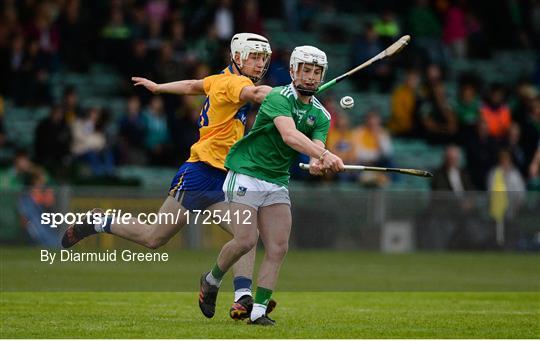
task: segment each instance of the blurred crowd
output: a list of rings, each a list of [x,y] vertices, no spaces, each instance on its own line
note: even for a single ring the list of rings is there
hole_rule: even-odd
[[[393,88],[391,95],[391,112],[387,127],[383,125],[380,115],[375,109],[366,113],[363,123],[352,127],[348,115],[338,110],[334,110],[334,123],[330,132],[328,146],[348,163],[381,166],[392,166],[392,138],[409,139],[421,139],[432,145],[457,145],[464,151],[464,163],[471,180],[471,189],[484,190],[488,188],[490,171],[499,163],[502,154],[511,156],[509,161],[524,184],[528,181],[537,185],[538,177],[538,156],[540,149],[540,98],[537,88],[531,83],[525,80],[510,89],[501,84],[482,84],[481,78],[473,74],[463,74],[460,79],[456,98],[451,98],[447,93],[440,68],[434,63],[422,70],[410,69],[405,72],[403,81]],[[379,176],[380,184],[384,184],[387,178]],[[441,167],[448,167],[446,159]],[[327,104],[332,109],[332,103]]]
[[[3,117],[0,113],[0,164],[8,169],[2,173],[2,185],[31,184],[41,179],[37,173],[61,182],[72,178],[72,174],[114,178],[116,167],[122,165],[176,166],[188,158],[189,148],[198,138],[197,120],[203,97],[153,96],[144,90],[132,88],[129,78],[134,75],[146,77],[158,82],[204,77],[223,68],[227,64],[229,40],[234,33],[244,31],[265,34],[263,22],[268,18],[284,18],[289,31],[315,31],[311,18],[316,13],[351,11],[350,4],[339,1],[293,0],[280,2],[258,1],[209,0],[198,2],[183,0],[122,0],[100,1],[60,0],[4,0],[1,7],[0,46],[0,105],[6,98],[19,107],[49,106],[49,115],[40,121],[35,130],[32,149],[18,149],[16,138],[8,139]],[[355,5],[376,16],[365,27],[363,33],[352,41],[350,65],[357,65],[378,52],[405,32],[414,37],[409,58],[380,63],[360,73],[353,80],[360,91],[367,90],[391,94],[391,112],[387,123],[376,108],[361,114],[363,121],[358,123],[336,105],[339,98],[328,96],[323,101],[334,117],[328,140],[329,148],[351,164],[392,166],[393,138],[421,139],[431,144],[460,146],[464,152],[467,172],[473,189],[489,189],[492,169],[509,163],[523,183],[538,179],[538,144],[540,133],[540,99],[537,88],[539,75],[532,75],[516,84],[485,84],[482,75],[464,74],[460,78],[457,98],[451,98],[446,88],[447,66],[454,60],[469,58],[489,58],[496,49],[529,49],[538,47],[540,2],[504,0],[491,2],[439,0],[435,1],[421,0],[409,1],[369,0]],[[52,75],[67,71],[85,74],[93,63],[107,64],[118,71],[124,81],[118,91],[125,99],[125,112],[111,112],[111,108],[94,106],[83,108],[77,86],[66,86],[60,99],[55,101],[50,84]],[[266,82],[271,85],[283,85],[290,81],[288,70],[289,51],[276,45]],[[339,181],[358,181],[371,186],[384,186],[395,178],[370,174],[360,177],[344,174],[339,176]],[[321,37],[328,42],[340,42],[340,33],[330,29],[337,34]],[[459,187],[451,174],[448,185]],[[440,169],[447,169],[451,163],[446,159]],[[254,111],[247,122],[253,122]]]

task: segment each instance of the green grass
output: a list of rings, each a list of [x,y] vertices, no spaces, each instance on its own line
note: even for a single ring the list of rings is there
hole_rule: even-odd
[[[277,293],[278,306],[272,315],[277,321],[278,325],[272,328],[257,327],[230,320],[227,316],[230,294],[226,293],[220,299],[216,316],[211,320],[204,318],[198,310],[195,293],[18,293],[2,293],[1,326],[0,337],[5,338],[536,338],[540,336],[538,309],[539,294],[535,293],[374,293],[319,292],[315,293]]]
[[[274,297],[279,303],[272,315],[279,324],[272,328],[254,327],[230,320],[227,314],[232,298],[230,279],[226,278],[218,303],[216,316],[210,320],[203,317],[197,306],[197,283],[200,273],[210,267],[218,251],[171,251],[169,263],[57,263],[50,265],[39,262],[39,249],[1,248],[0,254],[0,338],[398,338],[540,338],[540,286],[539,257],[533,254],[486,253],[424,253],[397,255],[363,252],[293,251],[287,256]]]
[[[384,254],[373,252],[341,251],[320,251],[290,251],[282,267],[278,287],[279,291],[485,291],[527,291],[540,291],[539,256],[534,254],[486,253],[438,253]],[[129,263],[118,261],[114,263],[86,262],[56,262],[51,265],[40,261],[40,249],[2,248],[0,252],[1,271],[0,288],[5,291],[147,291],[193,292],[198,290],[198,279],[201,273],[211,268],[218,254],[218,250],[196,251],[176,250],[168,252],[170,261],[162,263]],[[231,289],[231,281],[225,278],[225,290]],[[262,261],[262,253],[256,259]]]

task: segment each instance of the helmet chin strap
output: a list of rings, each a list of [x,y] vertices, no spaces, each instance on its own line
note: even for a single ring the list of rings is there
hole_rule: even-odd
[[[296,85],[293,81],[293,84],[298,93],[303,96],[311,96],[315,95],[318,89],[318,87],[315,89],[309,89],[304,87],[300,84]]]
[[[241,70],[241,69],[235,61],[233,57],[231,60],[236,69],[242,76],[246,76]]]
[[[300,86],[296,86],[295,85],[297,92],[303,96],[312,96],[316,93],[317,89],[313,90],[305,88],[299,85]]]
[[[233,64],[236,68],[237,70],[240,74],[241,75],[246,77],[253,81],[254,83],[258,83],[256,82],[260,81],[260,78],[252,76],[247,75],[242,72],[241,69],[235,61],[233,57],[231,60]]]

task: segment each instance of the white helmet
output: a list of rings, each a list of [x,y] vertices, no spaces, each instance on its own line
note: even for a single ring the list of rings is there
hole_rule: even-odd
[[[300,64],[311,64],[322,67],[321,84],[324,80],[324,77],[328,67],[328,64],[326,54],[321,50],[313,46],[306,46],[308,45],[296,47],[292,52],[290,60],[290,66],[292,69],[291,77],[294,82]],[[305,89],[295,86],[300,93],[304,95],[313,95],[318,89],[312,90]]]
[[[270,61],[270,56],[272,52],[268,40],[264,37],[260,35],[251,33],[237,33],[232,38],[230,48],[232,61],[242,75],[241,69],[243,66],[243,62],[248,59],[250,53],[263,53],[268,57],[262,73],[260,77],[244,75],[250,79],[254,82],[258,82],[264,75],[268,69]],[[240,56],[240,65],[237,65],[234,59],[237,52]]]

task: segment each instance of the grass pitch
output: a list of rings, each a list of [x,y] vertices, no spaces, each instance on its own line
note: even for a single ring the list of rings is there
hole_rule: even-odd
[[[188,251],[170,252],[171,261],[165,264],[147,265],[91,263],[44,265],[39,262],[39,249],[6,249],[1,251],[0,338],[394,338],[540,338],[540,278],[537,255],[493,254],[438,254],[383,255],[379,253],[292,251],[288,256],[274,297],[279,304],[272,316],[279,325],[268,328],[253,326],[229,320],[228,311],[232,298],[229,278],[225,278],[225,286],[219,297],[214,319],[205,319],[198,309],[196,288],[199,274],[211,265],[218,252]],[[123,291],[114,291],[129,282],[136,283]]]
[[[212,319],[203,318],[196,304],[197,293],[6,293],[2,294],[1,338],[538,338],[540,334],[538,304],[540,297],[537,293],[402,293],[391,292],[377,293],[293,292],[277,293],[278,306],[272,315],[279,325],[272,327],[252,326],[230,320],[227,315],[231,296],[228,292],[219,298],[216,316]]]

